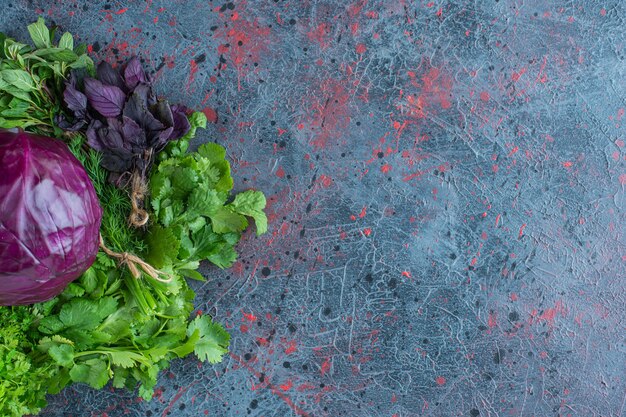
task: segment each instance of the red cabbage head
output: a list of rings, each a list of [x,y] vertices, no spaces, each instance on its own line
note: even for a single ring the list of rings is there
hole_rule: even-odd
[[[23,132],[0,131],[0,305],[23,305],[45,301],[61,293],[66,286],[90,267],[94,261],[99,247],[99,234],[102,212],[95,190],[84,168],[61,140],[36,135]]]

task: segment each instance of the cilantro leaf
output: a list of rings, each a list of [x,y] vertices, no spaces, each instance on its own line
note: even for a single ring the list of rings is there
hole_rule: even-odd
[[[96,301],[92,301],[85,299],[74,299],[68,303],[64,304],[59,314],[59,318],[67,328],[71,327],[79,329],[90,330],[94,329],[103,319],[113,313],[117,307],[117,301],[111,297],[105,297]]]
[[[267,231],[267,218],[263,210],[266,206],[266,199],[263,193],[257,191],[249,190],[244,192],[237,194],[234,201],[230,205],[235,212],[251,217],[255,220],[257,231],[257,237]]]
[[[220,162],[225,160],[226,155],[226,151],[224,147],[218,144],[209,142],[199,146],[197,151],[200,156],[207,158],[210,162],[215,163]]]
[[[146,361],[143,355],[134,352],[126,351],[108,351],[107,353],[111,359],[111,362],[115,365],[120,366],[124,368],[131,368],[136,365],[137,362],[141,363]]]
[[[227,243],[223,243],[218,246],[216,251],[209,255],[207,259],[217,266],[222,269],[231,267],[237,258],[237,253],[234,249],[232,245]]]
[[[187,330],[187,334],[190,338],[196,332],[198,332],[199,338],[194,347],[194,352],[199,359],[205,361],[212,363],[217,363],[221,361],[223,355],[228,352],[230,336],[218,323],[214,323],[209,316],[203,315],[195,318],[189,325]]]
[[[164,228],[157,224],[152,226],[149,233],[146,238],[148,245],[148,254],[145,258],[149,263],[157,268],[163,268],[166,264],[171,264],[173,259],[176,259],[180,245],[180,240],[177,239],[170,228]]]
[[[67,367],[71,367],[74,363],[74,348],[67,344],[60,344],[51,347],[48,351],[49,355],[53,358],[56,363],[62,366]]]
[[[110,378],[110,371],[105,361],[98,358],[94,358],[74,365],[70,371],[70,377],[75,382],[81,382],[89,384],[92,387],[96,389],[101,389],[106,385]]]
[[[217,233],[238,232],[243,230],[249,225],[246,219],[243,215],[233,212],[229,207],[221,207],[214,213],[210,217],[212,224],[213,231]]]
[[[223,206],[226,200],[226,196],[214,189],[210,189],[206,184],[201,184],[196,188],[194,189],[189,198],[188,203],[188,216],[192,218],[198,215],[206,216],[210,216],[213,214]]]

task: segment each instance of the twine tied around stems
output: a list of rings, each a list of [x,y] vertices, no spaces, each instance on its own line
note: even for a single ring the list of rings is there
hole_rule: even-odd
[[[140,173],[134,172],[131,179],[131,193],[130,197],[131,205],[131,212],[129,219],[130,224],[136,228],[144,226],[149,221],[149,213],[142,207],[147,190],[147,186],[143,177]]]
[[[160,282],[167,283],[172,282],[173,276],[162,271],[158,270],[145,261],[133,254],[127,252],[119,253],[107,248],[101,234],[99,240],[100,248],[109,256],[119,260],[119,265],[126,265],[135,279],[139,279],[141,276],[141,270],[152,278]],[[161,275],[168,277],[167,279],[161,278]]]

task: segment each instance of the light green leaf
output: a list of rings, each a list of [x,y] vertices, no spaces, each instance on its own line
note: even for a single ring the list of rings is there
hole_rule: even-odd
[[[200,216],[198,217],[197,217],[188,224],[189,230],[193,233],[194,233],[202,229],[206,226],[207,222],[207,221],[204,217]],[[188,216],[191,217],[198,214],[193,214],[188,211]]]
[[[32,103],[32,97],[26,92],[19,88],[12,85],[7,85],[3,88],[2,88],[5,92],[17,98],[27,102]]]
[[[69,64],[69,67],[73,69],[78,69],[85,68],[91,74],[93,73],[94,69],[94,64],[92,59],[88,56],[84,54],[80,55],[78,55],[78,52],[74,52],[79,56],[78,57],[75,61]]]
[[[213,168],[217,168],[220,172],[221,177],[219,181],[215,185],[216,190],[220,191],[225,192],[232,190],[234,183],[233,179],[230,172],[230,163],[226,160],[221,161],[213,163]]]
[[[46,48],[50,47],[50,33],[47,27],[43,18],[39,17],[37,21],[27,26],[29,32],[34,44],[38,48]]]
[[[193,234],[192,235],[193,246],[187,248],[189,253],[185,258],[189,260],[201,260],[206,258],[217,250],[216,244],[220,241],[220,236],[212,231],[211,227],[206,227]],[[185,246],[190,243],[183,239]]]
[[[126,379],[128,375],[128,371],[126,369],[120,368],[116,368],[118,369],[115,369],[112,383],[112,387],[120,389],[125,387]]]
[[[73,327],[78,329],[91,330],[95,328],[103,319],[114,312],[117,307],[117,301],[111,297],[105,297],[95,301],[84,299],[74,299],[63,305],[59,317],[66,327]]]
[[[2,79],[8,83],[26,92],[29,91],[35,91],[36,87],[35,83],[33,79],[29,73],[23,70],[13,69],[5,69],[0,72]]]
[[[198,177],[195,170],[191,168],[187,167],[178,167],[173,173],[171,177],[171,182],[174,192],[179,195],[185,195],[193,190],[196,186],[198,181]]]
[[[237,194],[234,201],[229,205],[236,212],[251,217],[255,220],[257,231],[257,236],[267,232],[267,217],[263,210],[266,206],[266,198],[262,192],[251,190],[249,190],[244,192]]]
[[[125,368],[130,368],[135,366],[136,362],[146,362],[146,358],[138,353],[127,351],[109,351],[107,352],[110,357],[113,364]]]
[[[209,216],[213,215],[222,207],[226,200],[225,196],[214,189],[210,189],[204,184],[192,190],[192,192],[188,201],[188,212],[191,217],[194,217],[198,215]]]
[[[185,154],[188,148],[190,139],[196,136],[197,128],[206,128],[207,120],[206,115],[202,112],[193,112],[188,118],[190,125],[190,130],[183,137],[176,141],[170,143],[165,150],[166,153],[172,156],[179,156]]]
[[[52,346],[48,351],[49,354],[56,363],[62,366],[70,368],[74,363],[74,348],[67,344],[62,344],[60,345]]]
[[[152,318],[143,323],[134,323],[132,330],[132,337],[133,343],[136,343],[145,347],[149,345],[154,335],[159,331],[160,325],[160,321],[156,318]]]
[[[244,230],[248,225],[246,218],[242,215],[234,212],[230,209],[226,207],[220,207],[216,212],[210,215],[213,231],[216,233],[236,232]]]
[[[6,109],[0,112],[0,115],[10,118],[18,118],[27,116],[27,111],[30,107],[30,106],[27,102],[21,101],[27,106],[23,107],[14,109]]]
[[[0,114],[5,117],[14,118],[22,117],[26,116],[27,112],[30,108],[30,103],[15,97],[13,97],[8,104],[8,109],[3,110]]]
[[[71,50],[75,49],[74,48],[73,41],[73,37],[70,32],[65,32],[61,37],[58,45],[60,49],[61,48],[65,48]]]
[[[90,293],[93,292],[98,284],[98,278],[96,270],[93,268],[89,268],[80,278],[80,282],[81,282],[86,292]]]
[[[205,361],[212,363],[217,363],[221,361],[223,355],[228,352],[230,336],[218,323],[214,323],[209,316],[203,315],[195,318],[189,325],[187,329],[187,334],[190,338],[197,330],[200,337],[195,346],[194,352],[199,359]]]
[[[191,269],[183,269],[179,268],[178,271],[179,273],[188,278],[200,281],[206,281],[206,278],[201,274],[195,270]]]
[[[70,283],[65,289],[63,292],[63,296],[68,298],[81,297],[85,292],[85,291],[81,286],[76,284],[77,283]]]
[[[191,114],[188,118],[190,124],[192,128],[206,128],[207,122],[207,118],[205,114],[205,113],[196,111]]]
[[[39,331],[46,334],[54,334],[59,332],[66,327],[64,323],[55,315],[49,316],[43,318],[40,322],[39,327]]]
[[[8,129],[18,127],[20,127],[25,128],[35,123],[27,122],[23,121],[25,120],[19,119],[5,119],[0,117],[0,128]]]
[[[197,152],[202,156],[206,158],[211,162],[219,162],[224,160],[226,156],[226,151],[224,147],[215,143],[206,143],[198,147]]]
[[[195,329],[187,339],[185,343],[171,350],[174,353],[181,358],[186,356],[193,352],[195,347],[197,343],[200,338],[200,330]]]
[[[124,337],[129,336],[130,332],[129,327],[133,317],[134,309],[126,305],[118,309],[113,313],[104,319],[104,320],[97,328],[98,331],[109,335],[109,341],[116,341]],[[122,281],[120,279],[116,282]]]
[[[150,188],[153,204],[154,207],[154,201],[159,201],[164,198],[171,195],[172,187],[171,181],[168,176],[162,173],[156,173],[151,176],[150,182]]]

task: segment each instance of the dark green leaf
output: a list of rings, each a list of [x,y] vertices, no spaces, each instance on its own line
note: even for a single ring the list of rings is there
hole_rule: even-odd
[[[74,52],[78,55],[80,56],[86,53],[87,51],[87,45],[83,43],[81,43],[74,48]]]
[[[70,376],[74,382],[81,382],[89,384],[92,387],[96,389],[100,389],[104,387],[111,377],[106,362],[101,359],[94,358],[78,364],[75,364],[70,371]]]
[[[45,49],[41,49],[33,52],[34,55],[39,56],[48,60],[71,63],[77,61],[78,57],[75,52],[69,49],[61,48],[49,48]]]
[[[150,264],[160,269],[166,265],[171,264],[173,259],[175,259],[178,253],[180,242],[169,228],[164,228],[158,225],[153,225],[146,239],[148,246],[148,252],[146,259]]]

